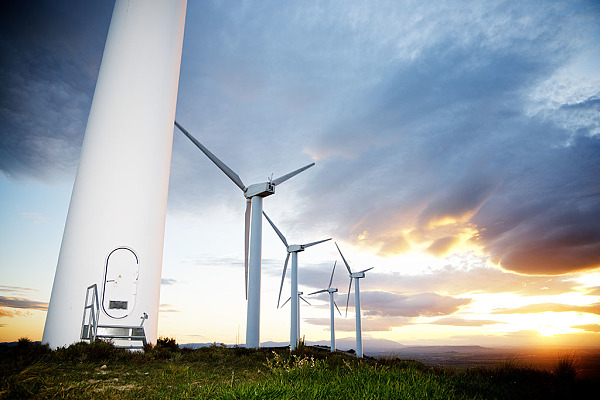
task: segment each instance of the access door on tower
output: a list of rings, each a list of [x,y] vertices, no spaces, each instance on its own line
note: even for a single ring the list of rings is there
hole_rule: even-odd
[[[139,271],[139,260],[136,254],[132,249],[125,247],[119,247],[112,251],[108,256],[106,261],[104,287],[102,299],[102,305],[103,309],[107,315],[113,318],[118,319],[127,317],[133,310],[136,300]]]

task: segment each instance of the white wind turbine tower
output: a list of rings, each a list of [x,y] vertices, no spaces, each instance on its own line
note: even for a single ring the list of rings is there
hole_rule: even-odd
[[[296,245],[289,245],[286,239],[279,229],[274,224],[264,211],[262,212],[285,246],[286,246],[287,254],[282,275],[277,307],[279,308],[279,304],[284,281],[290,254],[292,255],[291,288],[291,292],[290,296],[291,300],[291,314],[290,337],[290,346],[293,351],[296,347],[300,336],[299,333],[299,323],[298,286],[298,253],[303,251],[307,248],[332,239],[330,238],[306,244]]]
[[[245,277],[246,297],[248,302],[247,313],[246,347],[257,349],[260,345],[260,296],[261,274],[262,211],[263,198],[275,193],[275,187],[303,171],[313,166],[314,162],[294,171],[273,180],[256,184],[245,186],[240,177],[232,170],[198,141],[175,120],[175,125],[220,169],[242,190],[246,199],[245,224]]]
[[[310,295],[321,293],[325,293],[325,292],[329,293],[330,299],[330,322],[331,340],[330,351],[335,353],[336,349],[335,335],[334,312],[334,307],[336,308],[341,317],[341,313],[334,299],[334,293],[338,292],[337,288],[331,288],[336,265],[335,261],[333,268],[328,287],[327,289],[323,289],[309,294]]]
[[[370,270],[374,268],[374,267],[369,268],[358,272],[353,273],[350,268],[336,242],[336,246],[348,271],[350,279],[346,308],[346,314],[347,316],[348,305],[351,289],[353,278],[355,281],[355,303],[356,325],[356,353],[359,358],[363,357],[362,337],[361,324],[360,294],[359,279],[364,278],[365,276],[365,272]]]
[[[303,296],[304,292],[298,290],[297,295],[297,311],[295,319],[297,328],[296,333],[297,337],[299,338],[301,337],[300,324],[300,307],[299,300],[303,301],[309,305],[311,305],[311,303],[306,300]],[[292,298],[291,295],[281,306],[282,309]],[[290,349],[293,350],[298,346],[295,346]],[[292,315],[292,319],[294,318]]]

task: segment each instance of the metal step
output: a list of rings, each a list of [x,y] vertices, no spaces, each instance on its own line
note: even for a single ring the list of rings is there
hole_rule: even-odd
[[[98,325],[96,333],[96,338],[111,339],[115,347],[124,348],[143,348],[147,343],[144,327],[138,326],[122,326],[102,325]],[[141,345],[135,346],[130,342],[141,342]]]

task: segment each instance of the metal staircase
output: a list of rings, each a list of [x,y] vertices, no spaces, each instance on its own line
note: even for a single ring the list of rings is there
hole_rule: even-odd
[[[81,333],[80,338],[83,340],[87,340],[90,342],[96,340],[96,335],[98,326],[99,310],[99,303],[97,289],[97,285],[93,284],[87,288],[84,309]]]
[[[143,324],[148,317],[146,313],[143,314],[140,326],[112,325],[99,325],[99,314],[100,316],[97,285],[93,284],[87,288],[83,317],[81,333],[81,339],[91,342],[97,340],[107,340],[112,342],[117,348],[139,349],[143,349],[147,342]]]

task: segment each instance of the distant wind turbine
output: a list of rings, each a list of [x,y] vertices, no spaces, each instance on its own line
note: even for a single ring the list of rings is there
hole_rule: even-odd
[[[291,292],[290,296],[291,300],[291,313],[290,336],[290,345],[292,350],[296,349],[299,337],[299,328],[298,317],[299,313],[298,308],[298,260],[298,253],[305,250],[306,248],[331,240],[330,238],[306,244],[296,245],[289,245],[286,239],[279,229],[274,224],[264,211],[263,212],[264,216],[273,228],[285,246],[286,246],[287,254],[282,275],[277,307],[279,308],[280,299],[290,254],[292,255],[291,288]]]
[[[335,353],[336,349],[335,335],[334,312],[334,305],[340,315],[342,315],[334,299],[334,293],[338,292],[338,288],[333,288],[331,287],[337,261],[334,264],[331,275],[328,287],[327,289],[323,289],[309,294],[310,295],[321,293],[325,293],[325,292],[329,293],[330,299],[330,322],[331,340],[330,351]]]
[[[352,283],[353,278],[355,281],[355,303],[356,325],[356,353],[359,358],[363,357],[362,335],[361,326],[360,292],[359,279],[364,278],[366,272],[374,268],[374,267],[369,268],[358,272],[353,273],[350,268],[336,242],[336,246],[348,271],[350,279],[346,308],[346,315],[347,317],[348,305]]]
[[[220,169],[242,190],[246,199],[245,224],[245,279],[246,297],[248,301],[247,314],[246,347],[256,348],[260,347],[260,297],[261,275],[262,210],[263,198],[275,194],[275,187],[303,171],[315,165],[314,162],[287,174],[273,180],[270,179],[266,182],[245,186],[240,177],[196,139],[175,120],[175,125]]]
[[[311,303],[306,300],[302,295],[304,294],[302,291],[298,291],[297,300],[298,305],[297,310],[297,312],[295,317],[297,330],[296,334],[299,339],[301,337],[300,324],[300,311],[299,300],[303,301],[309,305],[311,305]],[[282,309],[292,298],[291,295],[281,306]],[[298,346],[295,346],[290,349],[293,350]]]

